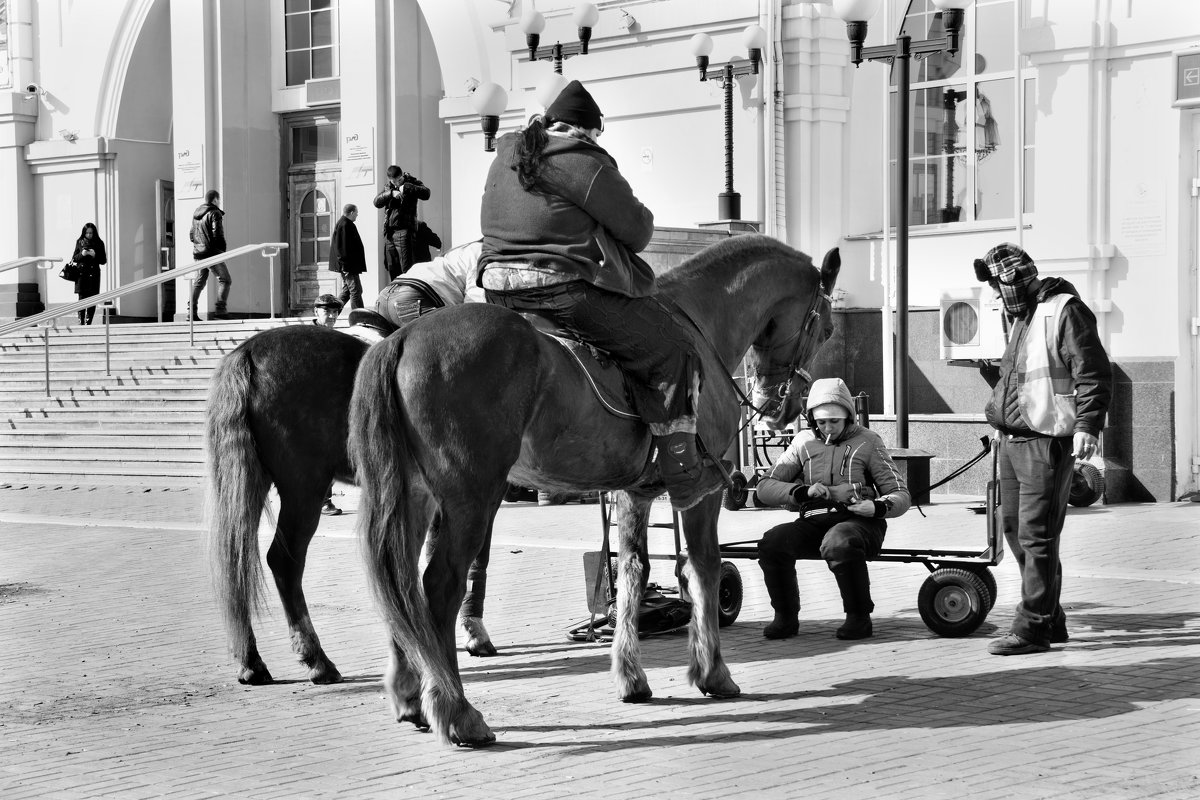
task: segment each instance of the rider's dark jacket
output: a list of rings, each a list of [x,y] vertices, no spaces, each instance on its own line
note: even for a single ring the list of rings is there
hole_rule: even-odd
[[[633,298],[654,293],[654,274],[647,264],[634,255],[646,247],[654,232],[653,213],[638,200],[609,153],[589,140],[552,133],[542,153],[543,158],[537,188],[527,192],[520,184],[513,157],[519,134],[508,134],[498,139],[496,156],[488,173],[481,213],[481,229],[484,235],[481,273],[492,266],[526,268],[548,275],[547,283],[579,280]]]

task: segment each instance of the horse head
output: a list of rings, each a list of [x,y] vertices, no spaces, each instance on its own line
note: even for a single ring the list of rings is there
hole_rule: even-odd
[[[753,375],[752,401],[773,428],[782,428],[803,412],[803,399],[812,380],[810,370],[817,351],[832,334],[832,293],[840,268],[840,250],[835,247],[825,255],[819,277],[819,285],[811,285],[799,296],[779,304],[751,348],[748,374]]]

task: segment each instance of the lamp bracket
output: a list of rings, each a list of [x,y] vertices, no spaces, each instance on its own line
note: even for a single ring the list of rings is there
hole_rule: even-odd
[[[738,78],[758,74],[754,63],[749,61],[740,61],[735,63],[731,61],[732,67],[732,78]],[[723,82],[726,75],[726,64],[718,67],[711,67],[705,71],[703,80],[719,80]]]

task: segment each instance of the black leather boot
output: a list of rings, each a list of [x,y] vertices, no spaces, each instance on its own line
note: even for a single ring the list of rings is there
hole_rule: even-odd
[[[865,561],[855,561],[834,573],[842,598],[846,618],[843,624],[835,633],[836,638],[843,640],[855,640],[871,637],[873,633],[873,626],[870,614],[875,608],[870,593],[869,572]]]
[[[763,571],[764,581],[775,613],[773,621],[764,628],[763,637],[770,639],[784,639],[796,635],[799,627],[798,620],[799,603],[798,586],[794,564],[779,564],[767,562],[760,557],[759,563]]]
[[[657,462],[673,506],[679,510],[685,510],[695,505],[707,495],[721,488],[724,482],[719,470],[713,465],[704,463],[694,433],[678,432],[654,438],[658,452]]]

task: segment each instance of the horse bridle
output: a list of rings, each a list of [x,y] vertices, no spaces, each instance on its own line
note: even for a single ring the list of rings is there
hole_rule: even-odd
[[[755,375],[758,393],[774,398],[776,408],[781,408],[796,392],[793,387],[793,377],[797,375],[804,379],[806,385],[811,385],[811,374],[801,366],[813,357],[822,340],[811,334],[815,325],[820,323],[823,311],[822,304],[832,308],[832,296],[822,290],[816,293],[810,306],[798,329],[781,342],[777,342],[766,349],[767,369],[757,371]],[[798,340],[796,348],[785,368],[771,359],[771,353],[787,345],[793,340]],[[751,406],[759,415],[767,416],[766,410]],[[779,376],[778,380],[771,379]]]

